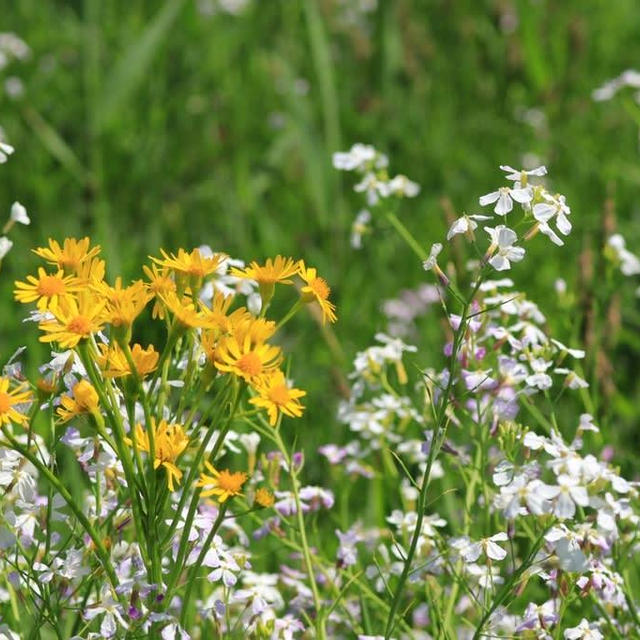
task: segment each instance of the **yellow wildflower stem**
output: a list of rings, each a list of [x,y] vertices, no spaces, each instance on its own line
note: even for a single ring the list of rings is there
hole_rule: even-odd
[[[145,530],[152,571],[153,582],[159,585],[162,584],[162,573],[160,547],[157,543],[156,530],[156,519],[157,511],[156,494],[157,488],[155,463],[156,457],[155,434],[155,424],[152,419],[147,395],[142,384],[142,377],[138,372],[128,341],[122,340],[120,346],[126,359],[132,375],[136,382],[145,417],[145,425],[149,440],[149,498],[147,506],[147,516],[148,526]],[[130,424],[132,438],[135,442],[134,426]]]
[[[201,491],[198,487],[193,493],[187,516],[180,541],[175,564],[168,581],[168,590],[175,584],[181,571],[186,553],[191,526],[199,501]],[[213,462],[223,443],[237,409],[243,389],[236,384],[234,390],[234,397],[229,415],[220,432],[209,458]],[[203,440],[194,460],[185,487],[192,486],[195,475],[199,470],[201,460],[204,455],[206,447],[213,433],[213,427],[211,427]],[[162,543],[163,548],[170,540],[182,510],[187,493],[183,488],[183,493],[176,509],[176,514],[168,532]],[[222,402],[222,406],[227,403]],[[169,602],[170,598],[165,600]],[[234,378],[230,379],[235,382]]]
[[[124,443],[125,436],[121,418],[117,405],[110,401],[105,390],[103,380],[98,374],[94,367],[94,360],[89,351],[89,344],[82,340],[77,347],[80,358],[107,414],[115,436],[115,450],[122,462],[129,494],[137,540],[141,542],[144,540],[140,527],[142,523],[142,515],[139,500],[139,496],[136,491],[136,481],[132,462],[127,448]],[[149,558],[145,546],[140,543],[140,549],[146,564]]]
[[[302,307],[302,303],[299,298],[293,305],[290,309],[285,315],[278,323],[275,330],[277,331],[283,327],[300,309]]]

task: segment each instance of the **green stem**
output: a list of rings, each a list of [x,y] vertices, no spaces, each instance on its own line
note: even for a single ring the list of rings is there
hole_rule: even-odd
[[[279,431],[276,431],[276,441],[279,449],[285,458],[288,467],[292,485],[292,491],[296,506],[296,516],[304,560],[311,587],[316,613],[316,630],[318,638],[322,639],[326,637],[324,625],[324,616],[322,610],[322,606],[316,580],[308,542],[306,534],[306,530],[299,492],[300,486],[292,457],[285,446]]]
[[[411,569],[411,565],[415,555],[425,513],[427,492],[432,465],[440,449],[443,440],[440,436],[442,432],[446,430],[446,411],[455,378],[458,353],[467,329],[469,309],[482,281],[481,275],[479,275],[470,296],[464,304],[458,329],[455,331],[451,355],[449,359],[449,374],[446,388],[442,391],[436,411],[435,422],[429,455],[422,479],[418,498],[416,522],[409,548],[393,599],[385,631],[385,640],[389,639],[395,626],[395,617],[399,608],[403,590]]]

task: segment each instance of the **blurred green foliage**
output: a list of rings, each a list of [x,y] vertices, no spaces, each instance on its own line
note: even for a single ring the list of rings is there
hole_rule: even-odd
[[[477,197],[502,185],[498,164],[545,163],[553,186],[566,195],[573,212],[574,232],[561,250],[545,240],[530,244],[530,258],[512,272],[517,284],[541,304],[556,337],[578,346],[586,336],[581,306],[560,308],[552,291],[555,278],[564,277],[579,302],[586,289],[579,279],[581,253],[587,248],[593,250],[591,292],[603,288],[596,310],[603,328],[618,279],[606,284],[599,257],[605,208],[613,209],[631,250],[640,250],[638,131],[632,101],[592,102],[592,89],[640,61],[639,16],[637,1],[467,0],[378,0],[377,9],[350,23],[344,16],[346,0],[253,0],[240,15],[205,11],[215,0],[108,0],[0,0],[1,31],[14,31],[31,46],[31,57],[1,70],[0,81],[15,75],[24,83],[24,95],[14,99],[0,89],[0,123],[17,152],[0,170],[0,206],[7,212],[14,199],[26,205],[34,223],[11,234],[16,246],[4,261],[0,281],[0,360],[5,360],[19,344],[29,344],[31,368],[44,356],[34,326],[20,323],[26,311],[12,302],[13,281],[34,270],[38,260],[27,250],[53,237],[89,235],[104,248],[111,276],[139,277],[147,254],[205,243],[247,261],[280,253],[302,258],[316,266],[332,285],[341,320],[334,328],[347,362],[385,325],[380,302],[428,279],[417,261],[390,229],[383,229],[358,252],[349,247],[349,228],[361,203],[348,178],[331,169],[331,153],[361,140],[389,154],[392,173],[404,173],[423,187],[420,197],[403,203],[399,216],[425,247],[441,238],[446,228],[445,212],[477,212]],[[337,385],[329,352],[310,318],[295,318],[285,338],[293,355],[292,373],[309,391],[310,409],[300,435],[306,447],[343,437],[332,424]],[[599,410],[601,420],[617,419],[613,442],[628,441],[638,420],[638,315],[633,283],[626,281],[622,290],[622,324],[611,346],[617,392]],[[436,314],[421,324],[424,348],[417,364],[438,366],[442,327]],[[590,380],[597,380],[600,361],[592,359]]]

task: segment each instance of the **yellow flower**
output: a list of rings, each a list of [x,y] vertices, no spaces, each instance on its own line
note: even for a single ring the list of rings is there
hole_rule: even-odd
[[[149,280],[146,286],[151,294],[156,297],[156,301],[152,310],[152,318],[164,319],[165,315],[164,310],[164,306],[160,298],[170,293],[176,293],[176,286],[175,282],[170,275],[169,269],[165,267],[160,269],[154,264],[150,266],[143,266],[143,270]]]
[[[268,490],[264,488],[260,488],[256,490],[254,501],[254,504],[264,508],[268,508],[274,505],[275,500],[273,494]]]
[[[335,307],[328,299],[331,291],[329,286],[323,278],[317,276],[317,270],[314,268],[306,268],[304,262],[300,260],[299,273],[300,277],[306,282],[306,286],[301,287],[301,298],[303,302],[307,303],[315,301],[320,305],[323,316],[323,324],[328,317],[330,322],[334,323],[337,318],[335,314]]]
[[[259,395],[250,399],[250,403],[267,410],[269,418],[269,422],[271,426],[275,426],[278,416],[278,412],[291,417],[300,417],[304,410],[304,406],[300,404],[298,399],[306,395],[305,391],[287,386],[287,381],[282,371],[278,370],[269,375],[264,376],[255,381],[253,385]]]
[[[49,247],[34,249],[33,252],[51,264],[55,265],[64,270],[66,274],[76,273],[81,264],[97,255],[100,251],[100,246],[90,248],[90,239],[86,237],[81,240],[77,240],[73,238],[65,238],[62,248],[56,240],[49,239]]]
[[[94,286],[101,283],[104,280],[106,267],[104,260],[97,258],[92,258],[81,263],[75,272],[80,283],[86,286]]]
[[[131,371],[126,356],[116,342],[110,345],[100,344],[99,348],[101,352],[97,359],[98,364],[104,376],[108,378],[116,378],[131,375]],[[159,354],[151,344],[146,350],[136,343],[131,348],[131,354],[138,374],[143,378],[156,369]]]
[[[155,456],[153,464],[154,470],[161,466],[166,469],[168,489],[174,492],[174,478],[179,482],[182,476],[180,469],[174,464],[176,460],[187,447],[189,440],[180,424],[174,423],[169,424],[163,418],[157,426],[152,417],[152,425],[155,437]],[[134,436],[139,449],[146,452],[150,452],[149,436],[141,424],[137,424]],[[132,444],[131,439],[127,438],[127,443]]]
[[[174,293],[170,293],[160,298],[166,307],[173,315],[176,321],[183,329],[196,328],[203,328],[207,327],[209,323],[205,314],[194,303],[192,299],[187,296],[180,297]]]
[[[65,276],[63,271],[59,270],[54,274],[48,274],[43,267],[39,267],[37,276],[27,275],[27,282],[15,281],[14,298],[21,303],[29,303],[37,301],[37,308],[41,311],[56,307],[60,299],[78,290],[79,286],[77,279],[73,276]]]
[[[39,338],[41,342],[57,342],[62,348],[73,348],[81,341],[102,329],[104,322],[102,315],[106,301],[86,293],[76,298],[66,298],[60,301],[56,308],[51,310],[56,319],[43,321],[38,327],[47,333]]]
[[[203,314],[207,321],[208,326],[219,334],[230,333],[234,327],[241,321],[248,318],[253,318],[243,306],[229,313],[229,309],[233,301],[233,296],[224,296],[221,292],[216,291],[213,296],[210,307],[206,306],[203,307]]]
[[[254,280],[258,283],[262,300],[267,302],[271,299],[276,282],[289,285],[294,283],[289,278],[298,272],[299,262],[291,258],[285,258],[279,255],[272,259],[268,258],[263,266],[254,261],[244,268],[232,268],[230,273],[234,276]]]
[[[4,377],[0,377],[0,427],[6,424],[14,423],[24,425],[28,423],[28,416],[15,409],[14,406],[29,402],[32,398],[32,393],[28,390],[24,390],[27,384],[22,384],[10,391],[9,389],[10,383],[9,379]]]
[[[222,503],[231,497],[241,495],[241,491],[242,485],[247,481],[247,474],[243,472],[231,472],[228,470],[218,471],[207,461],[205,465],[212,475],[208,475],[203,472],[196,484],[197,487],[204,487],[205,489],[201,494],[202,497],[217,496],[218,502]]]
[[[203,279],[217,270],[223,262],[226,256],[220,253],[207,257],[203,256],[198,248],[189,253],[183,249],[179,249],[177,254],[169,254],[165,251],[161,249],[162,259],[149,256],[157,265],[171,269],[176,274],[178,289],[181,291],[187,288],[191,290],[192,294],[196,295],[202,285]]]
[[[114,327],[121,327],[126,328],[130,327],[152,297],[141,280],[136,281],[127,287],[123,288],[121,278],[117,277],[114,288],[105,283],[96,285],[96,291],[107,300],[103,317]]]
[[[99,397],[94,387],[88,381],[82,380],[73,386],[72,393],[73,397],[65,396],[61,397],[61,405],[58,409],[57,412],[60,417],[62,422],[66,422],[74,417],[78,415],[89,413],[94,415],[98,413],[99,401]]]
[[[214,353],[215,360],[214,365],[219,371],[232,373],[248,382],[252,382],[262,375],[278,367],[282,359],[279,347],[270,345],[265,343],[253,344],[248,336],[242,341],[235,336],[231,336],[222,339]]]

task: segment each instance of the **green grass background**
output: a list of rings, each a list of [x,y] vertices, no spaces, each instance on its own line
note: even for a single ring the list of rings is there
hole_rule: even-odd
[[[525,154],[533,154],[548,166],[553,187],[568,196],[575,230],[562,250],[543,239],[528,245],[529,258],[512,271],[515,281],[541,303],[553,334],[578,346],[583,326],[580,308],[560,308],[552,291],[555,278],[564,277],[578,297],[579,256],[586,247],[594,249],[594,292],[609,286],[597,252],[603,241],[603,212],[608,201],[632,250],[640,251],[638,113],[630,96],[608,103],[593,103],[591,90],[628,67],[640,66],[640,12],[636,1],[468,0],[384,0],[357,25],[344,24],[342,2],[335,0],[253,0],[242,15],[201,15],[195,1],[1,0],[1,30],[17,32],[33,49],[30,59],[7,68],[0,75],[21,77],[25,96],[15,101],[0,90],[0,123],[17,152],[0,170],[0,212],[17,199],[26,205],[34,224],[11,233],[15,244],[0,272],[0,360],[4,361],[18,345],[28,344],[31,369],[44,357],[35,326],[20,323],[26,311],[11,300],[13,281],[36,269],[37,259],[27,250],[52,238],[89,235],[104,248],[110,276],[141,277],[141,264],[149,254],[205,243],[247,261],[284,253],[316,265],[332,285],[340,319],[334,330],[348,361],[386,325],[379,309],[383,300],[429,279],[392,230],[381,230],[359,253],[348,246],[349,227],[361,204],[349,178],[331,169],[331,153],[361,140],[389,153],[392,172],[404,173],[422,185],[421,197],[403,203],[399,217],[425,247],[442,238],[446,225],[442,198],[447,197],[454,212],[477,212],[477,197],[501,185],[500,163],[521,166]],[[308,317],[294,319],[285,338],[292,357],[292,374],[309,392],[309,413],[296,427],[309,453],[318,443],[345,439],[344,429],[332,419],[338,391],[331,359],[318,329]],[[596,406],[609,442],[626,446],[631,466],[638,423],[638,304],[632,293],[637,284],[619,279],[623,326],[611,348],[617,394]],[[437,312],[422,322],[420,365],[440,365],[441,326]],[[567,423],[572,430],[583,407],[577,400],[567,408]],[[532,126],[523,115],[533,109],[544,118],[543,126]],[[597,310],[604,320],[611,297],[607,292]],[[588,370],[597,379],[598,362],[593,358]]]

